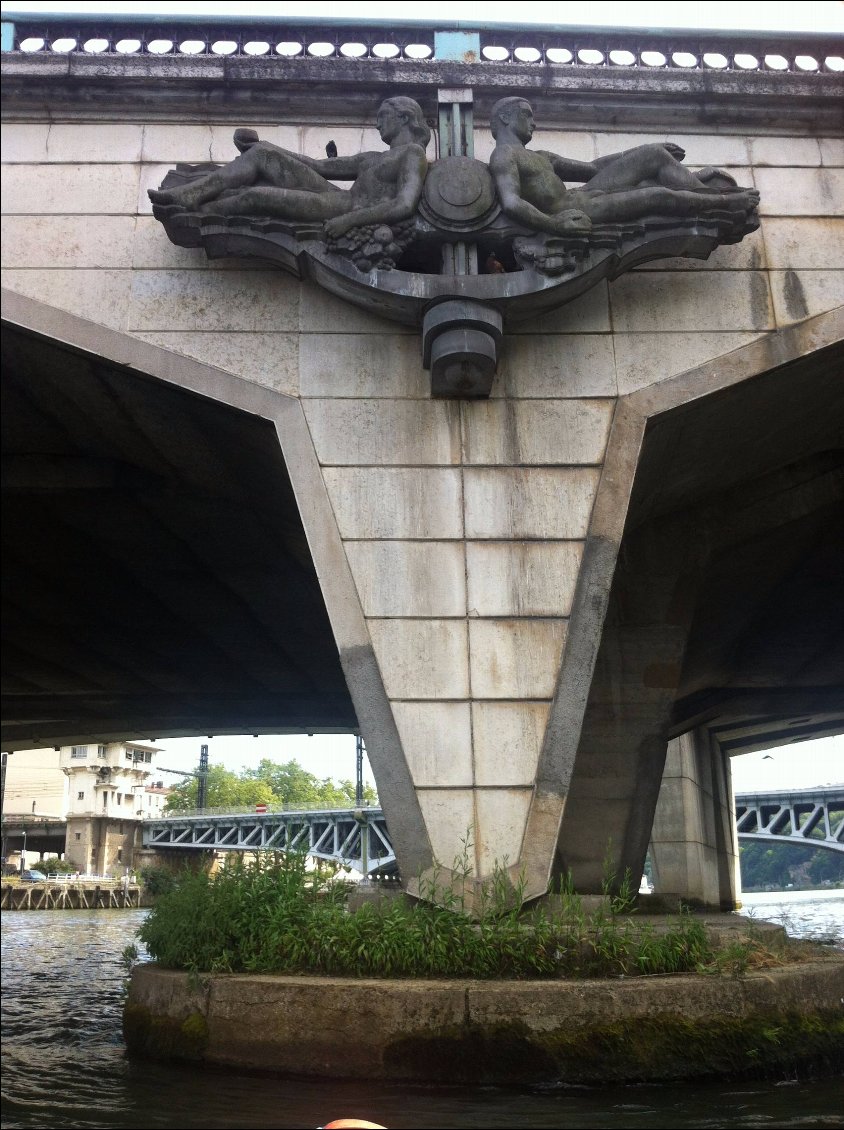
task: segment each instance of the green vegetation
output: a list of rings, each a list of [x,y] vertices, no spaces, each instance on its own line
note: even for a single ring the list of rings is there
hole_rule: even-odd
[[[256,769],[244,770],[239,774],[226,769],[220,764],[210,765],[208,774],[207,807],[212,808],[238,808],[264,804],[279,806],[311,808],[319,806],[348,808],[355,804],[355,786],[351,780],[335,781],[329,778],[319,779],[294,760],[281,764],[264,758]],[[166,804],[168,811],[196,808],[198,800],[198,782],[196,778],[190,778],[174,788]],[[377,794],[368,784],[364,790],[364,804],[377,804]]]
[[[590,914],[568,886],[545,907],[523,915],[521,892],[512,888],[503,870],[497,870],[471,915],[454,888],[434,879],[422,893],[441,904],[398,898],[348,912],[345,907],[348,885],[333,881],[324,871],[309,872],[301,855],[262,854],[252,863],[238,858],[215,876],[184,873],[171,893],[162,895],[138,933],[151,955],[161,966],[195,972],[318,973],[343,976],[511,978],[612,976],[672,973],[693,970],[713,959],[703,926],[686,915],[678,916],[661,934],[631,919],[629,881]]]
[[[164,866],[148,866],[141,869],[139,873],[139,878],[147,893],[155,897],[168,893],[176,887],[177,878],[173,871]]]
[[[791,887],[812,889],[823,885],[844,886],[844,856],[824,848],[816,848],[810,845],[775,843],[767,844],[756,840],[740,844],[740,861],[742,888],[747,891],[781,890]]]
[[[74,874],[79,870],[78,866],[66,860],[62,860],[57,856],[46,857],[31,868],[42,872],[44,875],[58,874]]]

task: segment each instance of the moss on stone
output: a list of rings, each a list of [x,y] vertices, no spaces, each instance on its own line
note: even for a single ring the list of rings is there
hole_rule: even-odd
[[[716,1019],[696,1023],[679,1016],[620,1020],[612,1024],[540,1034],[519,1023],[469,1030],[443,1030],[427,1035],[414,1035],[394,1042],[385,1051],[386,1074],[395,1078],[433,1078],[453,1082],[566,1082],[587,1083],[674,1080],[718,1075],[724,1077],[774,1076],[795,1070],[833,1072],[844,1069],[844,1019],[832,1012],[805,1016],[788,1013],[746,1019]]]
[[[166,1016],[155,1015],[146,1007],[130,1003],[125,1006],[123,1014],[123,1032],[129,1053],[150,1056],[157,1059],[166,1058],[195,1061],[203,1060],[208,1041],[208,1026],[205,1017],[200,1012],[193,1012],[181,1020]]]

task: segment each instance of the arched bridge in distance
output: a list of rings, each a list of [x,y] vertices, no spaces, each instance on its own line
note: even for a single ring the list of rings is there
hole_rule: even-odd
[[[144,828],[144,846],[158,850],[271,851],[303,850],[312,857],[349,866],[367,874],[389,874],[396,870],[396,861],[383,811],[377,807],[347,810],[206,812],[184,813],[152,821]],[[821,847],[844,853],[844,784],[821,788],[777,792],[738,794],[734,799],[738,840],[768,840]]]

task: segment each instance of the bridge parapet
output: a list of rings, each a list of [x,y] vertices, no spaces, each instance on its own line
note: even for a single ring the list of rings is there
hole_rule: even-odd
[[[170,18],[56,15],[45,18],[10,17],[3,49],[34,55],[143,56],[173,55],[194,58],[206,55],[222,58],[267,58],[369,61],[397,60],[459,61],[476,64],[513,64],[566,65],[576,69],[599,67],[627,72],[632,69],[722,72],[822,73],[844,71],[841,45],[828,36],[799,33],[669,31],[551,26],[535,30],[518,24],[492,23],[474,31],[469,23],[393,21],[387,26],[361,21],[313,19],[261,21],[204,17]]]

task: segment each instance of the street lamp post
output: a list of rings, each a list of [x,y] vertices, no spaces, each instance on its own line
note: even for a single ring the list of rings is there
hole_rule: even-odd
[[[23,841],[20,863],[20,874],[22,876],[26,866],[26,844],[27,834],[25,828],[22,833]]]

